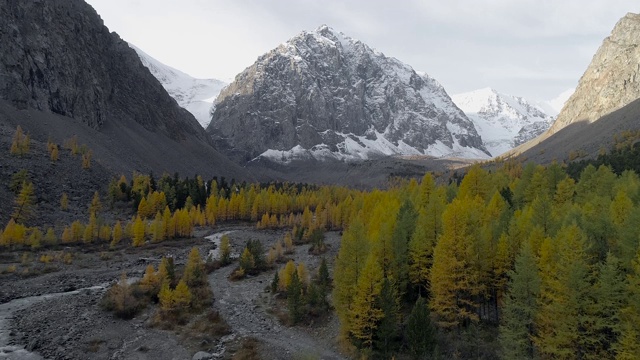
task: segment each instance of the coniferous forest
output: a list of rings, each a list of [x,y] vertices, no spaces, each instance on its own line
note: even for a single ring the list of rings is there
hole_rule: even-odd
[[[83,220],[64,225],[38,224],[33,182],[27,171],[15,172],[10,186],[15,195],[13,212],[0,237],[2,252],[29,251],[41,253],[40,261],[59,247],[99,245],[107,251],[193,237],[194,227],[214,227],[224,223],[248,223],[259,229],[286,229],[286,237],[269,250],[249,240],[232,275],[235,279],[275,269],[271,292],[287,298],[288,320],[293,326],[312,313],[335,312],[340,322],[339,340],[345,352],[356,357],[387,358],[406,356],[416,358],[589,359],[635,359],[640,352],[640,205],[640,179],[633,165],[635,146],[618,142],[618,148],[593,160],[564,165],[554,163],[547,166],[502,160],[469,168],[464,175],[427,173],[420,181],[396,179],[384,190],[355,190],[344,187],[281,183],[253,184],[217,179],[187,178],[134,174],[130,181],[124,175],[94,193]],[[164,258],[156,271],[152,264],[132,291],[124,278],[107,293],[104,307],[127,319],[135,315],[145,302],[159,302],[157,322],[166,326],[193,311],[206,309],[215,295],[208,288],[204,273],[236,261],[229,257],[229,238],[224,238],[219,263],[207,269],[197,249],[192,250],[181,278],[175,275],[173,263]],[[331,259],[331,275],[325,261],[312,281],[305,264],[289,261],[279,270],[277,264],[298,244],[311,243],[310,253],[321,254],[327,250],[323,240],[326,231],[341,231],[341,243],[335,259]],[[18,129],[12,152],[17,156],[29,155],[29,144]],[[60,211],[67,211],[70,199],[65,192],[60,198]],[[122,299],[138,297],[129,308]]]

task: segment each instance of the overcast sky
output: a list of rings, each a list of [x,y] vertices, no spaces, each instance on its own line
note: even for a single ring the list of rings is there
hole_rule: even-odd
[[[538,100],[552,99],[565,90],[574,87],[597,49],[619,19],[628,12],[640,12],[638,0],[352,0],[335,1],[274,0],[87,0],[102,17],[107,27],[161,62],[200,78],[216,78],[228,81],[255,61],[257,57],[304,30],[313,30],[324,23],[365,43],[388,56],[394,57],[435,77],[451,95],[489,86],[502,92]]]

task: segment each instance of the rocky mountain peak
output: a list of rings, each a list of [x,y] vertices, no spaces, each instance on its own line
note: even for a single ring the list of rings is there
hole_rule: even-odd
[[[548,129],[554,121],[554,117],[547,114],[538,106],[521,97],[504,94],[492,88],[483,88],[471,92],[453,95],[452,98],[456,105],[461,108],[472,121],[492,156],[497,156],[539,135]]]
[[[550,135],[573,123],[581,121],[592,122],[630,103],[634,100],[640,98],[640,25],[640,14],[628,13],[616,24],[609,37],[605,38],[602,44],[594,56],[589,66],[581,78],[575,92],[569,99],[550,130]]]
[[[219,148],[240,162],[248,161],[262,155],[287,161],[293,157],[332,158],[341,160],[362,159],[380,155],[420,155],[474,157],[487,157],[487,152],[473,125],[463,112],[455,106],[446,92],[436,80],[425,74],[419,74],[406,64],[373,50],[365,44],[324,25],[313,31],[304,31],[262,56],[252,65],[236,77],[235,81],[222,91],[216,101],[211,123],[208,130]]]

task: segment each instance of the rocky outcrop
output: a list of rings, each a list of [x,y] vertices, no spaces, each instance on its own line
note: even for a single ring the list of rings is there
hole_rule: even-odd
[[[135,122],[154,132],[160,132],[177,141],[195,138],[206,142],[206,135],[192,116],[186,110],[181,109],[143,65],[134,51],[117,34],[109,32],[93,8],[81,0],[8,0],[0,2],[0,84],[0,98],[8,100],[19,108],[33,108],[75,118],[95,129],[100,129],[113,118]]]
[[[616,24],[609,37],[605,39],[593,58],[589,66],[581,78],[574,94],[570,97],[556,121],[549,131],[550,135],[571,124],[582,121],[592,122],[632,102],[640,97],[640,14],[629,13]]]
[[[207,130],[213,136],[216,147],[242,163],[263,154],[272,156],[275,160],[304,153],[315,158],[360,159],[376,155],[400,154],[473,157],[487,157],[487,152],[471,121],[453,103],[443,88],[430,76],[417,73],[409,66],[375,51],[364,44],[326,26],[322,26],[311,32],[304,32],[262,56],[251,66],[236,77],[235,81],[221,92],[214,106],[212,121]]]

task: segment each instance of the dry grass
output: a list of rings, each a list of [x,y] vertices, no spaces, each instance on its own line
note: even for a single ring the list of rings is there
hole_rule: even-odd
[[[224,320],[217,311],[209,310],[205,313],[198,316],[186,326],[179,330],[180,337],[183,343],[188,347],[192,349],[206,351],[210,349],[212,344],[217,343],[220,338],[231,333],[231,328]]]
[[[256,360],[260,359],[258,352],[258,341],[254,338],[248,337],[250,338],[246,338],[242,341],[240,349],[233,355],[232,360]]]

